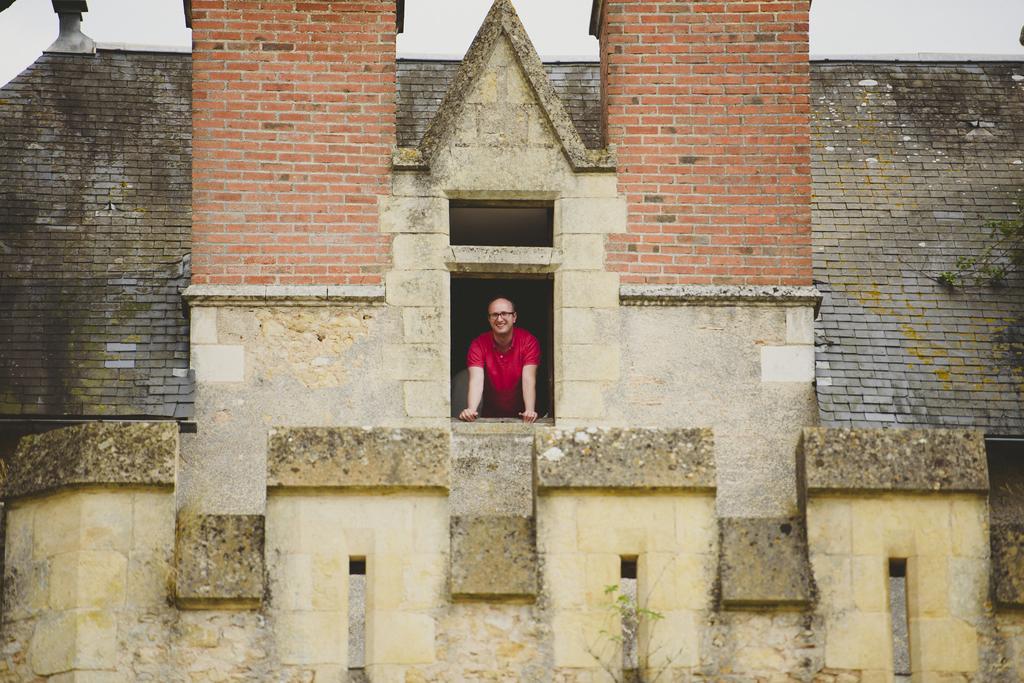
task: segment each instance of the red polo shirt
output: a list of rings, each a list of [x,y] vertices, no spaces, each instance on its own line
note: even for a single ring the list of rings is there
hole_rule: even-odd
[[[525,410],[522,392],[522,372],[525,365],[539,365],[541,356],[539,344],[536,338],[526,330],[513,327],[513,337],[511,347],[504,353],[499,353],[494,342],[493,333],[489,331],[475,338],[471,344],[467,356],[467,367],[483,367],[485,379],[481,415],[485,417],[516,417]]]

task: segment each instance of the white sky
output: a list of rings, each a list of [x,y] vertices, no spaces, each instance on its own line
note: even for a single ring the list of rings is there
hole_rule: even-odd
[[[815,0],[811,15],[811,54],[961,53],[1015,55],[1024,60],[1024,48],[1018,42],[1024,18],[1024,0]],[[97,42],[189,47],[190,31],[184,27],[181,0],[89,0],[90,11],[84,17],[83,30]],[[490,4],[489,0],[406,0],[406,33],[398,37],[399,56],[424,55],[460,56],[467,48]],[[596,41],[588,35],[591,0],[514,0],[525,26],[543,57],[597,57]],[[57,20],[49,0],[18,0],[0,16],[0,84],[5,83],[33,62],[57,36]]]

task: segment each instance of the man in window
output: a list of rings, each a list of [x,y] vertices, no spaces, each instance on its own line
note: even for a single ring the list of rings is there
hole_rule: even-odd
[[[540,360],[540,347],[536,338],[528,331],[515,328],[516,314],[514,303],[504,298],[496,298],[488,304],[488,320],[491,329],[473,340],[467,355],[468,377],[467,408],[460,413],[459,419],[472,422],[479,417],[520,417],[526,424],[537,420],[536,403],[536,389],[537,371]]]

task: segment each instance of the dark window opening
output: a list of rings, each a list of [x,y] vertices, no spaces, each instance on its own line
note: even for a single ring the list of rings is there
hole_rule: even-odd
[[[507,298],[514,302],[517,314],[516,327],[530,332],[537,338],[541,348],[541,361],[537,375],[537,412],[540,419],[553,418],[553,347],[553,282],[549,279],[523,279],[464,277],[452,277],[451,284],[451,335],[452,417],[456,417],[466,406],[468,379],[466,368],[466,357],[470,344],[474,338],[490,330],[487,319],[487,307],[489,302],[498,297]]]
[[[450,241],[451,245],[490,246],[550,247],[553,243],[553,206],[549,203],[517,202],[473,203],[451,202],[450,207]]]
[[[620,564],[620,577],[626,579],[637,579],[637,568],[638,562],[635,557],[622,557]]]

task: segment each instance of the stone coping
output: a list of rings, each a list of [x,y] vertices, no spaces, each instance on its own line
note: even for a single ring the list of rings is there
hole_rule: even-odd
[[[744,285],[730,286],[706,285],[630,285],[620,285],[620,301],[622,305],[641,306],[677,306],[692,305],[719,306],[743,304],[798,305],[806,305],[813,306],[817,312],[823,296],[813,287],[777,286],[748,286]]]
[[[383,304],[385,300],[385,288],[381,285],[191,285],[183,292],[183,297],[190,305],[211,307],[222,306],[323,306],[353,304]]]
[[[458,245],[449,247],[449,254],[445,262],[450,271],[460,273],[531,273],[544,274],[554,272],[561,265],[563,256],[561,250],[548,247],[467,246]]]
[[[983,433],[977,430],[921,429],[863,429],[805,428],[801,446],[808,492],[861,492],[870,491],[939,492],[970,492],[983,493],[988,490],[988,467]]]
[[[538,428],[535,437],[537,482],[540,489],[605,489],[618,488],[656,490],[692,490],[715,491],[716,477],[712,429],[708,428],[683,429],[613,428],[590,428],[576,429]]]
[[[368,427],[293,427],[272,429],[269,434],[267,457],[267,487],[390,489],[448,489],[450,476],[450,433],[445,429]]]
[[[65,488],[94,485],[174,486],[175,466],[179,443],[179,428],[176,422],[162,422],[95,422],[60,428],[22,438],[16,451],[7,464],[8,472],[2,487],[3,498],[8,499],[54,491]]]

